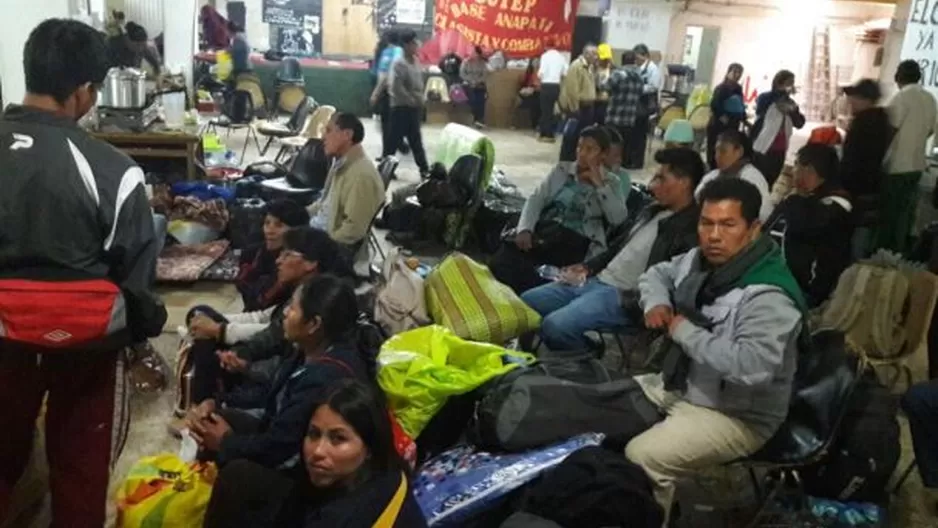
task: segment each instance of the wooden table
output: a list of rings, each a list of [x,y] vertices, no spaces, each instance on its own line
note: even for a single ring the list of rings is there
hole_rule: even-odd
[[[147,131],[138,133],[130,132],[90,132],[93,136],[111,144],[132,158],[174,158],[186,160],[186,180],[196,180],[196,158],[198,146],[202,138],[196,133],[187,129],[183,131]]]

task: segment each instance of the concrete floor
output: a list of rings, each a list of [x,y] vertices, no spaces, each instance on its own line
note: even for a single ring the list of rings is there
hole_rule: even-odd
[[[171,387],[156,395],[135,396],[132,401],[133,416],[126,448],[116,466],[112,481],[112,489],[114,493],[132,464],[141,457],[163,452],[176,452],[179,443],[168,435],[165,427],[171,417],[173,394]],[[486,132],[495,144],[496,164],[525,194],[533,190],[557,161],[559,144],[547,144],[536,142],[533,132],[508,130],[490,130]],[[241,307],[237,292],[231,284],[201,283],[184,286],[163,286],[159,288],[168,308],[169,318],[163,335],[151,342],[173,368],[179,339],[176,329],[182,322],[186,311],[195,304],[206,304],[214,306],[225,312],[238,312]],[[917,473],[913,473],[896,498],[890,526],[907,528],[918,527],[938,527],[938,519],[925,513],[925,503],[921,498],[921,484]],[[398,181],[392,183],[392,190],[398,186],[419,181],[418,172],[411,156],[402,156]],[[380,137],[376,123],[369,120],[366,124],[365,150],[373,157],[380,155]],[[429,160],[433,162],[441,126],[426,126],[423,131]],[[907,428],[903,421],[903,456],[898,469],[904,469],[912,457]],[[235,132],[227,142],[230,148],[239,153],[244,136]],[[30,526],[48,526],[48,507],[43,510]],[[634,181],[646,181],[652,174],[651,167],[633,174]],[[801,131],[793,140],[793,151],[805,141],[808,131]],[[259,157],[252,141],[245,159],[252,161]],[[277,148],[272,148],[267,157],[272,157]]]

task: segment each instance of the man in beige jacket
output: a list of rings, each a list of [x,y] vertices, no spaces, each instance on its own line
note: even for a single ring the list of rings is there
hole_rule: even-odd
[[[367,244],[362,243],[366,240],[373,218],[385,200],[385,187],[373,162],[366,156],[361,144],[364,137],[364,126],[356,116],[346,113],[336,113],[327,125],[323,138],[325,153],[335,159],[326,181],[322,197],[309,207],[312,226],[326,231],[332,239],[346,247],[355,254],[356,265],[360,260],[368,258]]]
[[[588,44],[583,49],[581,56],[572,62],[561,84],[561,90],[558,102],[558,108],[563,116],[577,120],[575,130],[568,131],[565,125],[561,148],[560,161],[574,161],[576,157],[576,146],[580,131],[594,123],[594,105],[597,98],[596,76],[595,69],[598,55],[596,45]]]

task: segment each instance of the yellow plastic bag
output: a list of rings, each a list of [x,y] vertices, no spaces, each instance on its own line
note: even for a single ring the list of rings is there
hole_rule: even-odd
[[[528,306],[507,286],[498,282],[487,267],[474,261],[466,255],[456,252],[446,257],[426,278],[426,302],[429,313],[433,321],[448,328],[461,338],[502,345],[526,332],[539,328],[541,316]]]
[[[134,464],[117,493],[117,527],[122,528],[200,528],[203,524],[205,514],[217,473],[217,467],[212,463],[185,463],[178,456],[171,454],[163,454],[143,458]]]
[[[388,397],[389,404],[404,431],[412,438],[416,438],[430,420],[445,403],[449,396],[462,394],[471,391],[490,379],[520,366],[533,362],[535,358],[530,354],[508,350],[491,344],[464,341],[442,326],[433,325],[404,332],[390,338],[382,347],[378,357],[378,382]]]
[[[233,70],[233,65],[232,58],[229,52],[225,51],[219,51],[216,55],[216,65],[215,74],[219,81],[226,81],[230,77]]]

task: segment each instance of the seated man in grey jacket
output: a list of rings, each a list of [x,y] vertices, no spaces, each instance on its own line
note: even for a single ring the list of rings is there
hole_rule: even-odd
[[[638,280],[646,327],[667,331],[668,339],[663,354],[662,373],[636,377],[648,398],[659,407],[666,418],[627,444],[625,457],[641,466],[655,485],[655,497],[668,514],[677,478],[753,454],[772,436],[787,416],[805,301],[797,283],[785,263],[781,251],[770,237],[761,237],[759,218],[761,199],[758,189],[742,179],[718,179],[710,183],[700,192],[701,212],[698,227],[699,248],[651,268]]]

